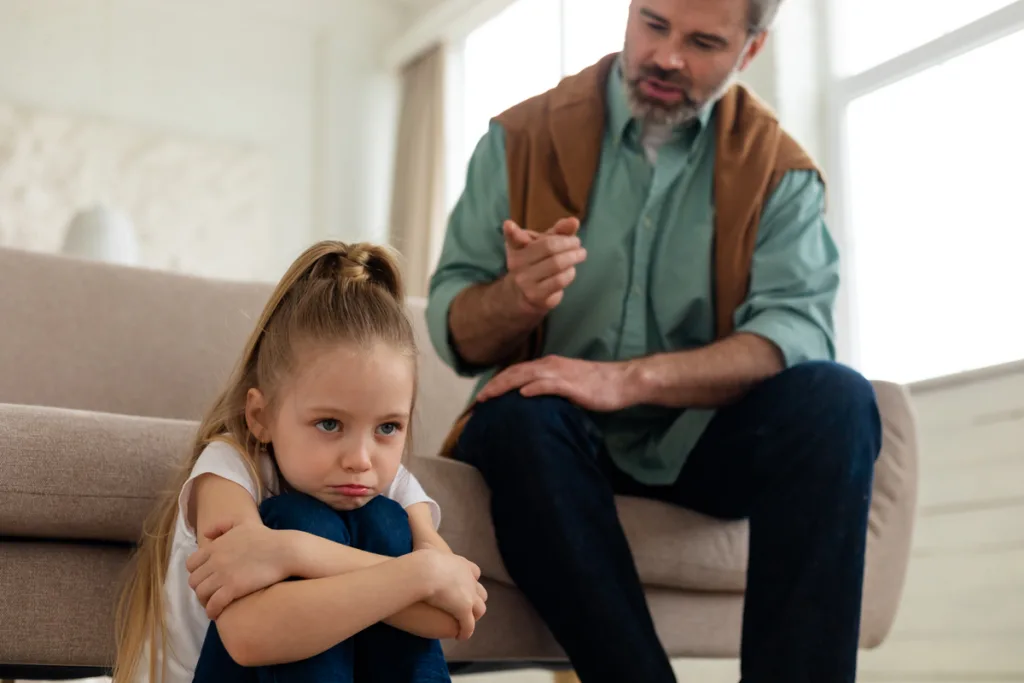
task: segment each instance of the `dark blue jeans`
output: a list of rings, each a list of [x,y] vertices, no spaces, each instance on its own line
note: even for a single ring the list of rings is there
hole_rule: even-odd
[[[585,411],[558,397],[524,398],[515,391],[477,406],[456,447],[456,457],[477,467],[491,488],[493,517],[499,549],[513,579],[545,621],[566,652],[583,683],[638,681],[657,683],[675,680],[668,658],[656,634],[635,565],[617,515],[613,494],[654,498],[723,519],[750,519],[750,544],[741,651],[741,673],[744,683],[854,683],[856,670],[867,524],[875,461],[880,451],[880,419],[872,386],[856,372],[833,363],[809,363],[793,367],[753,388],[743,399],[718,411],[673,485],[643,486],[612,465],[600,435]]]
[[[215,622],[211,622],[201,653],[194,678],[195,683],[371,683],[424,683],[451,682],[440,641],[424,639],[381,623],[372,626],[328,650],[304,661],[264,667],[244,668],[233,661],[220,639]],[[300,530],[340,543],[378,554],[396,557],[411,552],[412,542],[407,513],[394,501],[380,495],[358,510],[338,512],[314,498],[298,493],[287,493],[264,501],[260,508],[263,521],[270,528]]]

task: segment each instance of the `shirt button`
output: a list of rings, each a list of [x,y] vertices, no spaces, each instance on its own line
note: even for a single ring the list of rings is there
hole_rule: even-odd
[[[644,221],[644,225],[646,229],[650,230],[653,226],[652,220],[649,218],[645,218]]]
[[[641,287],[639,285],[635,285],[633,288],[633,294],[639,297],[642,293]]]

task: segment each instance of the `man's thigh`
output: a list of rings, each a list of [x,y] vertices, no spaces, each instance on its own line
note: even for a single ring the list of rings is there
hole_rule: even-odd
[[[847,459],[865,457],[861,452],[850,452],[849,446],[861,441],[880,441],[880,427],[874,393],[869,382],[853,370],[832,362],[811,362],[794,366],[757,385],[737,402],[719,409],[687,460],[675,484],[659,492],[659,497],[700,512],[724,519],[747,519],[759,501],[782,482],[805,476],[814,477],[816,471],[848,466]],[[873,449],[872,461],[877,455],[877,449]]]

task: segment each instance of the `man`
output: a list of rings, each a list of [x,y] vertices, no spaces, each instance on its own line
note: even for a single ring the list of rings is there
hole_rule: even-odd
[[[761,49],[780,0],[633,0],[623,50],[497,117],[473,154],[464,193],[451,217],[441,261],[432,279],[427,317],[433,343],[443,358],[463,375],[482,374],[475,403],[450,439],[451,454],[479,469],[492,491],[492,513],[501,555],[513,579],[548,624],[584,683],[674,681],[668,658],[655,633],[635,566],[614,507],[613,494],[650,497],[725,519],[749,519],[751,532],[740,667],[745,683],[855,681],[867,520],[875,460],[881,445],[880,421],[872,387],[862,376],[833,362],[833,308],[838,282],[838,256],[823,219],[825,188],[816,167],[766,109],[733,81]]]

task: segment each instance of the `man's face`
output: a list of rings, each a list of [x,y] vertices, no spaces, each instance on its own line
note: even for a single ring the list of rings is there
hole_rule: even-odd
[[[720,98],[733,82],[734,76],[744,69],[761,48],[766,37],[764,33],[752,38],[747,32],[749,0],[631,0],[623,57],[627,95],[634,115],[648,122],[675,125],[695,118],[703,106]]]

